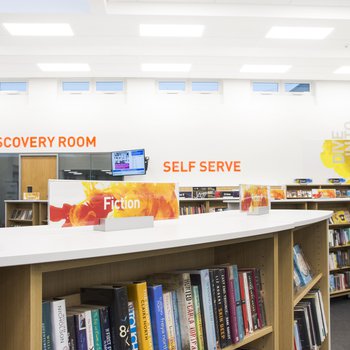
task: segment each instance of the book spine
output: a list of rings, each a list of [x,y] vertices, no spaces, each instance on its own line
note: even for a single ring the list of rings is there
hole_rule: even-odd
[[[91,310],[87,310],[86,312],[85,310],[86,331],[87,337],[87,342],[88,350],[93,349],[95,349],[94,348],[93,329],[92,324]]]
[[[115,319],[115,323],[114,323],[116,327],[112,327],[112,342],[114,350],[130,350],[130,337],[128,303],[128,293],[126,287],[119,287],[114,289],[115,293],[114,302],[113,306],[115,311],[111,310],[110,319],[112,324],[113,320],[112,315]],[[114,333],[116,341],[114,343],[113,335],[113,331],[117,333]]]
[[[182,343],[181,335],[180,318],[179,312],[177,295],[176,291],[171,291],[172,305],[173,310],[174,324],[176,340],[177,347],[180,348],[180,346]]]
[[[236,310],[237,320],[238,330],[239,340],[242,340],[244,337],[244,324],[242,310],[242,305],[240,291],[239,283],[238,270],[237,265],[232,265],[232,269],[234,284],[234,291],[236,306]]]
[[[152,334],[150,317],[149,310],[149,305],[147,291],[147,286],[146,282],[141,282],[128,285],[128,293],[131,300],[133,301],[136,315],[136,319],[139,345],[142,350],[153,350]]]
[[[222,295],[224,310],[224,320],[226,331],[226,337],[227,341],[226,342],[227,346],[231,345],[232,343],[232,337],[231,330],[230,317],[228,300],[227,289],[226,279],[225,275],[225,271],[224,267],[219,269],[220,273],[220,279],[221,277],[220,286],[222,291]]]
[[[134,307],[133,302],[128,302],[129,316],[130,327],[131,341],[131,348],[132,350],[136,350],[140,347],[138,347],[137,328],[136,321],[135,311]]]
[[[101,333],[101,328],[100,321],[99,310],[97,309],[93,309],[92,311],[91,309],[92,326],[93,334],[94,350],[103,350],[102,340]]]
[[[216,296],[215,281],[214,270],[210,269],[212,270],[209,270],[210,281],[212,300],[213,310],[215,329],[216,347],[219,348],[219,341],[220,337],[219,332],[219,324],[217,314],[217,305]]]
[[[76,337],[75,326],[74,315],[68,315],[67,318],[68,339],[69,350],[77,350],[77,342]]]
[[[227,290],[227,295],[229,307],[230,320],[230,324],[233,343],[235,343],[239,342],[238,324],[237,319],[237,312],[235,295],[234,288],[234,282],[232,266],[229,266],[225,267],[225,275]]]
[[[251,271],[247,271],[249,272],[246,272],[248,288],[250,304],[251,308],[251,312],[253,329],[254,331],[258,329],[259,327],[258,315],[257,310],[257,300],[255,297],[253,281],[253,276]]]
[[[187,323],[188,327],[188,335],[191,350],[197,350],[197,341],[196,328],[194,314],[193,300],[192,295],[190,275],[188,273],[184,273],[183,275],[182,273],[183,281],[183,289],[185,302],[186,318]]]
[[[254,268],[254,273],[255,277],[257,294],[258,300],[259,309],[261,322],[261,328],[267,326],[266,315],[264,303],[263,293],[261,279],[261,275],[260,270],[261,269],[257,268],[255,270]],[[258,316],[259,318],[259,313]]]
[[[51,319],[53,339],[53,346],[54,350],[68,350],[68,334],[67,327],[66,312],[65,299],[60,300],[55,300],[51,302]]]
[[[42,303],[42,349],[48,350],[52,350],[53,349],[52,338],[51,315],[50,304],[49,300]]]
[[[204,342],[203,333],[202,316],[200,306],[200,302],[199,289],[197,285],[193,285],[192,288],[193,301],[195,316],[196,331],[197,339],[197,344],[198,350],[204,350]]]
[[[245,334],[248,334],[249,332],[248,318],[246,301],[244,283],[244,279],[243,274],[241,271],[239,274],[239,282],[241,299],[242,311],[243,316],[244,330]]]
[[[224,309],[222,292],[221,281],[220,270],[218,269],[214,269],[215,290],[215,294],[217,306],[217,317],[219,329],[219,339],[220,347],[223,348],[227,346],[227,336],[226,332]]]
[[[215,324],[213,306],[209,273],[209,269],[205,269],[200,271],[201,284],[202,296],[203,310],[205,329],[207,350],[216,350],[216,341]]]
[[[180,349],[181,342],[177,348],[177,346],[174,321],[174,317],[172,301],[172,292],[168,291],[170,292],[165,292],[163,295],[164,304],[164,308],[168,338],[168,346],[169,350],[175,350]]]
[[[147,288],[148,290],[149,306],[150,310],[151,322],[152,333],[153,345],[155,349],[166,350],[168,349],[168,342],[165,325],[165,321],[163,299],[162,285],[157,285],[155,286],[151,286]]]
[[[248,282],[247,275],[247,273],[243,272],[243,280],[244,284],[245,298],[247,311],[248,325],[249,333],[252,333],[254,328],[253,323],[252,314],[250,298]]]
[[[101,331],[101,336],[102,340],[103,350],[112,350],[112,342],[110,324],[108,307],[101,307],[99,310],[100,321]]]
[[[87,345],[87,339],[86,326],[85,313],[80,313],[76,315],[75,316],[75,325],[76,329],[77,345],[77,349],[80,350],[88,350]]]

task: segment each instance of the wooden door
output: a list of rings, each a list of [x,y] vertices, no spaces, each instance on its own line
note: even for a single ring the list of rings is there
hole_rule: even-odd
[[[57,179],[57,156],[45,156],[41,155],[39,156],[21,156],[21,185],[20,198],[24,197],[23,196],[23,192],[27,192],[27,187],[30,186],[32,187],[32,192],[40,192],[40,200],[48,200],[48,179]]]

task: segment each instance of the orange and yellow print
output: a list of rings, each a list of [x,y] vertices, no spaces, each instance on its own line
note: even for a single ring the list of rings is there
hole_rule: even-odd
[[[255,209],[263,207],[269,207],[268,186],[256,185],[241,185],[240,191],[241,195],[241,210],[244,211],[253,212]]]
[[[323,149],[320,157],[325,167],[332,169],[340,176],[346,179],[350,179],[350,140],[344,139],[335,139],[331,140],[325,140],[323,144]]]
[[[85,197],[83,200],[75,204],[65,202],[60,206],[55,206],[50,204],[50,222],[59,222],[64,220],[62,227],[93,225],[99,224],[100,218],[143,216],[153,216],[155,220],[170,219],[178,218],[179,214],[179,207],[176,184],[172,183],[149,183],[115,182],[81,182],[79,181],[77,185],[83,186],[83,190]]]

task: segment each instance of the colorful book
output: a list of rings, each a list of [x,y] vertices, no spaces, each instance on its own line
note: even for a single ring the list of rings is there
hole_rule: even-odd
[[[181,328],[181,339],[182,343],[181,350],[197,350],[197,344],[195,323],[193,303],[191,287],[191,282],[189,273],[185,272],[171,272],[169,273],[155,274],[149,278],[150,282],[156,284],[162,284],[166,290],[172,290],[176,291],[177,295],[179,313]]]
[[[168,291],[163,293],[164,310],[168,340],[168,346],[169,350],[176,350],[178,349],[176,340],[175,327],[174,320],[173,305],[172,292]]]
[[[216,350],[216,336],[215,325],[212,296],[210,278],[208,269],[203,269],[201,270],[190,270],[190,276],[192,285],[198,285],[201,299],[202,309],[201,308],[202,313],[203,335],[207,350]]]
[[[245,334],[244,327],[244,323],[242,309],[242,303],[240,290],[239,283],[238,269],[237,265],[232,265],[233,276],[234,280],[234,291],[235,295],[236,307],[237,320],[238,328],[239,340],[243,339]]]
[[[220,342],[219,325],[217,313],[217,304],[216,297],[215,278],[214,271],[213,269],[209,269],[210,285],[211,289],[211,293],[213,309],[214,320],[215,330],[216,348],[219,349],[220,347]]]
[[[129,315],[130,326],[131,342],[131,349],[134,350],[139,349],[138,344],[137,331],[136,318],[135,311],[134,307],[133,302],[129,301],[128,303]]]
[[[67,328],[66,309],[65,299],[56,298],[50,301],[50,307],[51,317],[53,348],[55,350],[68,350],[68,332]]]
[[[181,336],[181,332],[180,319],[178,303],[177,295],[176,291],[171,291],[172,302],[172,306],[173,310],[174,320],[175,334],[177,347],[179,348],[182,343]]]
[[[43,301],[42,306],[42,350],[53,350],[52,337],[51,316],[51,312],[50,301]]]
[[[128,297],[130,301],[132,301],[135,309],[137,329],[138,341],[139,347],[143,350],[153,350],[152,332],[149,305],[147,290],[147,283],[144,281],[140,281],[138,282],[123,282],[127,287]]]
[[[244,330],[245,334],[249,334],[248,311],[247,313],[246,297],[245,294],[244,280],[243,273],[241,272],[239,272],[239,283],[241,299],[242,310],[243,318]]]
[[[220,278],[220,286],[222,294],[223,305],[224,311],[224,319],[226,338],[226,346],[228,346],[232,344],[231,326],[230,321],[230,317],[228,301],[227,292],[226,281],[225,272],[225,268],[219,268]]]
[[[99,311],[100,320],[101,332],[101,336],[102,340],[103,350],[112,350],[112,344],[111,331],[109,317],[108,307],[106,306],[100,306],[98,307]]]
[[[112,350],[130,350],[130,335],[128,309],[128,296],[126,287],[117,285],[100,285],[98,286],[90,287],[81,289],[81,302],[85,304],[102,305],[109,307],[109,317],[112,341]]]
[[[229,308],[230,318],[230,323],[232,338],[233,343],[237,343],[240,340],[238,330],[237,312],[235,296],[234,287],[234,283],[233,270],[231,265],[227,265],[226,267],[225,265],[225,275],[227,291],[227,296]]]
[[[203,332],[202,317],[200,305],[200,299],[199,290],[198,286],[194,285],[192,287],[193,301],[195,317],[196,328],[197,342],[197,346],[198,350],[203,350],[205,349],[204,344]]]
[[[67,322],[68,338],[68,342],[69,350],[77,350],[77,342],[75,328],[75,320],[74,315],[69,314],[68,309],[67,311]]]
[[[310,268],[299,245],[297,243],[293,248],[293,258],[295,263],[295,267],[299,276],[302,285],[305,285],[309,283],[312,279]]]
[[[72,316],[74,319],[75,330],[76,340],[76,349],[79,350],[88,350],[87,343],[86,322],[85,316],[85,312],[76,310],[73,308],[68,308],[67,310],[67,314],[68,316]]]
[[[152,336],[153,344],[155,350],[168,350],[168,342],[165,321],[164,309],[163,298],[163,292],[162,285],[147,286],[150,312],[151,320]]]

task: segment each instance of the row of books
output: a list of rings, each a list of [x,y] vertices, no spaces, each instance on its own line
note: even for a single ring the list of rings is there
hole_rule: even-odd
[[[296,190],[287,190],[286,193],[287,199],[296,199],[294,198],[303,199],[307,199],[312,198],[312,191],[310,190],[305,190],[300,189]]]
[[[181,206],[180,209],[180,215],[189,215],[196,214],[205,213],[206,211],[205,205],[197,205],[195,206]]]
[[[11,213],[11,214],[10,218],[16,220],[32,220],[33,216],[33,210],[31,209],[13,209]]]
[[[293,254],[294,272],[293,276],[294,282],[294,288],[298,288],[302,287],[306,285],[312,280],[312,276],[311,269],[307,261],[299,244],[295,244],[293,248]]]
[[[223,186],[219,187],[195,187],[181,188],[179,192],[179,197],[182,198],[207,199],[205,198],[239,198],[239,190],[234,188],[231,186]]]
[[[110,285],[101,285],[84,288],[80,291],[80,305],[67,307],[64,297],[43,302],[43,339],[42,350],[64,350],[68,349],[87,350],[129,350],[133,349],[152,350],[187,350],[222,349],[235,343],[239,343],[246,336],[267,325],[262,289],[260,270],[256,268],[238,269],[236,265],[227,264],[206,269],[155,274],[149,277],[146,281],[117,283]]]
[[[332,274],[331,273],[329,277],[330,293],[343,290],[348,289],[350,289],[350,271],[346,271],[342,273]]]
[[[341,268],[350,267],[350,258],[349,260],[350,254],[350,247],[349,249],[333,252],[332,251],[329,255],[329,270],[333,270]]]
[[[344,209],[345,210],[339,210],[335,211],[329,221],[330,224],[346,224],[350,223],[350,214],[348,210]]]
[[[296,306],[294,309],[294,350],[302,350],[319,349],[328,334],[328,329],[325,314],[323,301],[321,291],[318,289],[314,289],[309,292]]]
[[[334,247],[346,245],[350,244],[350,226],[349,228],[333,229],[329,229],[329,247]]]

